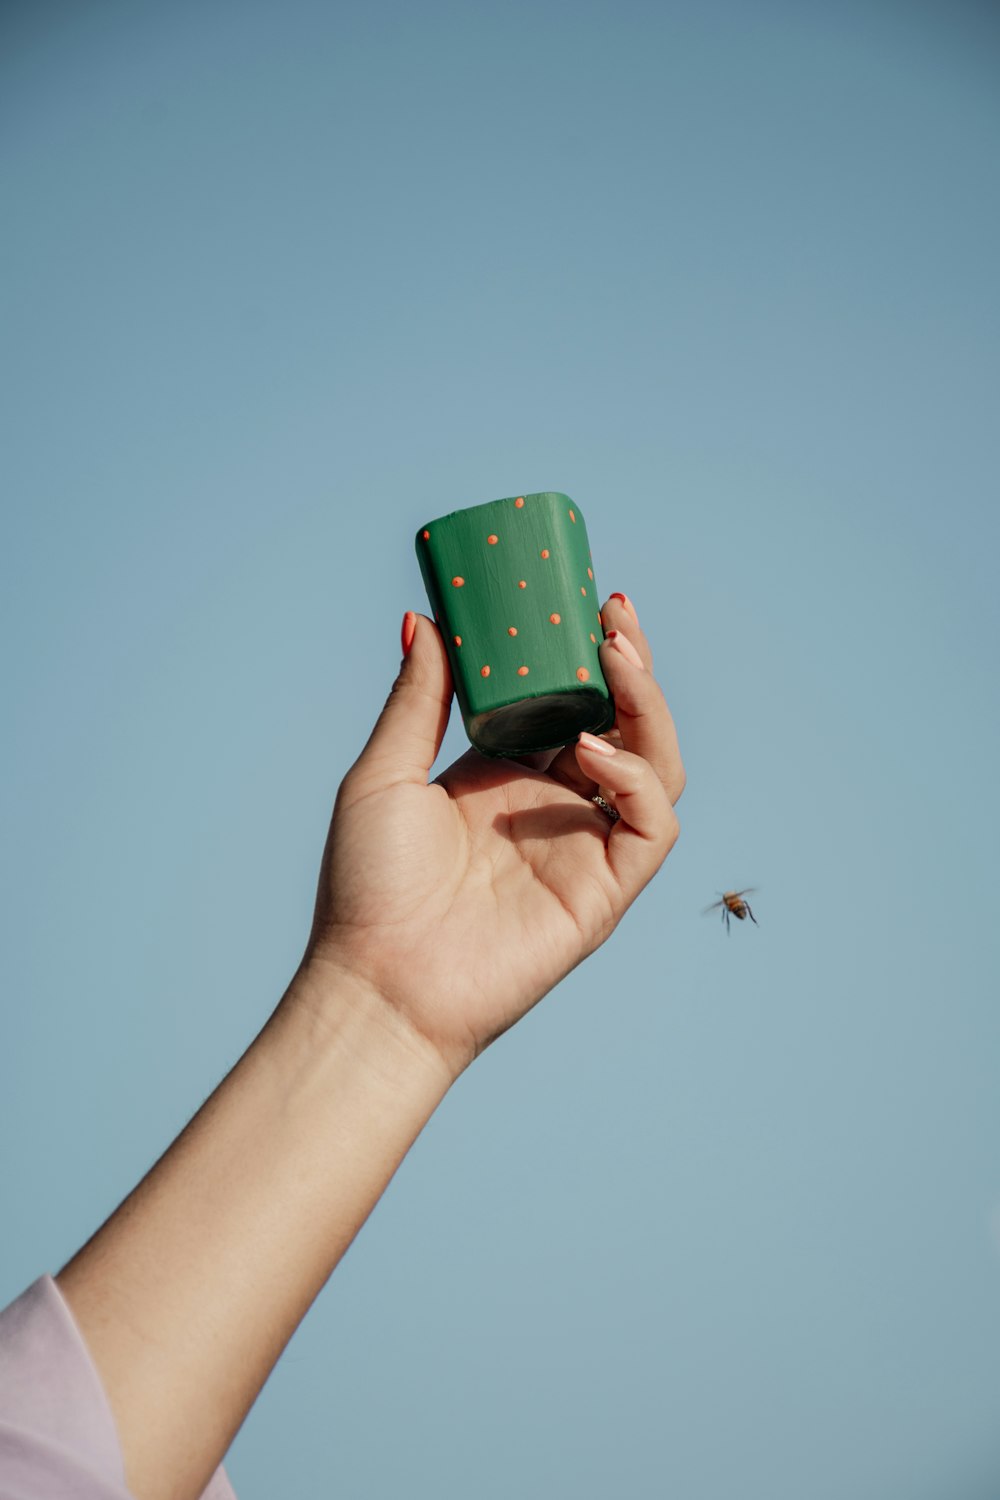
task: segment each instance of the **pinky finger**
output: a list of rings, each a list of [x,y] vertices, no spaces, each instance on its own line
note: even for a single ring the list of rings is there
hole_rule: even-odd
[[[657,871],[679,836],[679,821],[662,782],[648,762],[638,755],[617,749],[606,741],[585,733],[580,735],[576,748],[578,762],[582,770],[612,796],[620,819],[611,826],[607,847],[608,862],[627,900],[631,901]]]

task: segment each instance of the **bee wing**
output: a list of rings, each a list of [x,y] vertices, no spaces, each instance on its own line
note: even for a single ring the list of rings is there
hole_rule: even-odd
[[[701,914],[705,915],[718,908],[724,904],[724,900],[720,900],[703,909]]]

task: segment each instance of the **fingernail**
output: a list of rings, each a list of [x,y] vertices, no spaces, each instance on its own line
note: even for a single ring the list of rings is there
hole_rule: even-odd
[[[408,610],[403,617],[401,632],[401,639],[402,655],[406,657],[412,645],[416,627],[416,613]]]
[[[620,600],[623,605],[631,614],[638,625],[638,619],[636,609],[632,602],[627,596],[620,592],[610,594],[610,598]]]
[[[616,753],[616,748],[606,740],[595,736],[587,732],[581,732],[578,738],[578,743],[584,747],[605,755],[612,755]]]
[[[633,665],[644,670],[642,660],[635,646],[620,631],[614,630],[607,634],[605,640],[627,660]]]

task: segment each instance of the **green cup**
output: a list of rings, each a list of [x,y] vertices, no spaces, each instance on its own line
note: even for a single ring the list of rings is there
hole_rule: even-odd
[[[572,741],[584,730],[598,735],[613,726],[615,708],[597,656],[603,630],[586,529],[581,512],[564,493],[546,492],[497,500],[447,514],[422,526],[416,534],[416,550],[427,593],[446,646],[463,721],[471,743],[487,756],[515,756],[556,748]]]

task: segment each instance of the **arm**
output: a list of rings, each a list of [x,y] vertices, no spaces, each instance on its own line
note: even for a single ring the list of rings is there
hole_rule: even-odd
[[[176,1141],[101,1230],[57,1276],[107,1390],[121,1438],[130,1490],[143,1500],[200,1496],[292,1333],[358,1231],[450,1082],[441,1059],[359,983],[323,984],[305,972],[298,974],[267,1025]]]
[[[617,595],[605,607],[605,623],[621,633],[600,649],[619,720],[601,749],[587,743],[565,747],[544,771],[469,753],[430,785],[426,781],[444,735],[452,693],[446,656],[433,622],[418,616],[410,650],[372,737],[340,788],[323,861],[312,931],[303,962],[274,1014],[236,1066],[139,1186],[58,1276],[58,1283],[89,1346],[115,1413],[130,1487],[139,1500],[194,1500],[220,1461],[277,1358],[440,1099],[472,1059],[607,937],[633,898],[656,871],[678,834],[672,804],[684,786],[676,736],[633,611]],[[622,814],[615,825],[589,800],[599,790]]]

